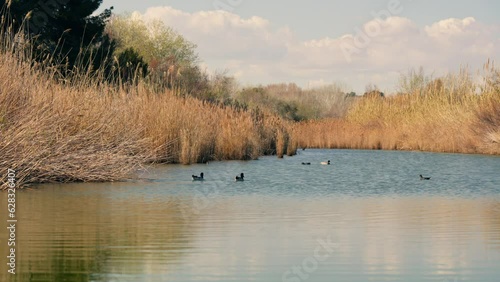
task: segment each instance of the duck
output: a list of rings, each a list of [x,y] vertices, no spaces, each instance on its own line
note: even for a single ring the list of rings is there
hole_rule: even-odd
[[[236,176],[235,179],[235,181],[244,181],[244,173],[241,173],[240,176]]]
[[[432,178],[430,177],[423,177],[420,173],[420,179],[423,180],[429,180]]]
[[[192,180],[195,181],[203,181],[204,179],[204,173],[202,172],[201,171],[200,176],[194,175],[192,175]]]
[[[311,163],[309,162],[302,162],[302,165],[311,165]]]
[[[330,165],[330,160],[326,161],[328,162],[321,162],[321,165]]]

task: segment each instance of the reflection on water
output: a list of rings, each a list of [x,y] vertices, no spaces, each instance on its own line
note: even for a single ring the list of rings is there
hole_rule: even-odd
[[[216,162],[206,165],[158,167],[144,174],[144,180],[128,183],[44,185],[32,190],[18,191],[17,276],[8,275],[6,265],[7,232],[0,232],[2,250],[0,281],[13,281],[351,281],[497,281],[500,274],[500,158],[483,156],[371,151],[307,150],[297,156],[283,159],[269,158],[248,162]],[[204,171],[206,182],[191,182],[190,176]],[[234,175],[245,172],[245,182],[234,182]],[[6,194],[0,193],[1,208],[5,208]],[[420,181],[419,174],[432,176],[431,181]],[[321,166],[318,162],[331,159],[333,165]],[[6,224],[6,215],[2,211],[0,220]],[[301,166],[302,161],[311,161],[311,166]]]

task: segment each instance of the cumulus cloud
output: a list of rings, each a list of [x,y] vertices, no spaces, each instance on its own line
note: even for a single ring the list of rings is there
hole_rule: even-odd
[[[188,13],[174,9],[170,7],[154,7],[147,10],[143,16],[145,19],[160,19],[170,26],[174,28],[182,34],[188,39],[198,45],[201,57],[213,60],[223,60],[250,59],[256,61],[266,61],[284,56],[286,53],[285,38],[290,34],[286,30],[280,31],[273,31],[268,20],[256,16],[246,19],[244,19],[235,14],[220,10],[216,11],[204,11],[193,13]]]
[[[474,30],[474,25],[476,21],[473,17],[468,17],[464,19],[449,18],[449,19],[443,20],[426,27],[425,30],[429,36],[436,38],[448,37],[455,36],[459,36],[465,33],[469,30]]]
[[[436,72],[455,71],[461,65],[468,65],[472,68],[478,68],[489,59],[499,59],[497,51],[500,46],[500,26],[484,24],[471,17],[460,19],[444,19],[427,26],[420,27],[409,19],[401,17],[390,17],[383,19],[373,19],[337,38],[326,37],[305,41],[298,40],[293,31],[286,27],[277,27],[268,20],[257,16],[247,18],[225,11],[205,11],[190,13],[178,10],[171,7],[151,7],[141,16],[146,19],[159,19],[175,29],[197,45],[200,56],[211,69],[227,69],[245,83],[296,82],[306,87],[309,81],[314,84],[332,81],[345,81],[358,91],[371,82],[389,90],[396,83],[399,72],[405,73],[410,68],[423,66],[429,73]]]

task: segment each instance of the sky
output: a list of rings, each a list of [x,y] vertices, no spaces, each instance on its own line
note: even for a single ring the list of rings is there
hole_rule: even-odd
[[[202,67],[210,72],[225,71],[236,78],[242,86],[275,83],[295,83],[304,88],[311,88],[335,83],[343,86],[346,91],[364,92],[367,85],[375,85],[386,93],[397,91],[398,78],[412,69],[423,68],[426,74],[435,77],[457,72],[465,66],[474,74],[489,60],[500,60],[500,1],[488,0],[471,1],[363,0],[340,1],[246,0],[144,0],[140,1],[104,0],[101,8],[113,7],[116,14],[137,12],[144,20],[160,19],[196,45]]]

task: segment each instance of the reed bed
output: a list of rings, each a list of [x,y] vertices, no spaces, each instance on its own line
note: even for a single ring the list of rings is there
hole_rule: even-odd
[[[15,170],[18,184],[54,182],[97,181],[113,181],[133,178],[138,170],[151,163],[202,163],[212,160],[255,159],[264,154],[293,155],[298,147],[406,150],[419,150],[441,152],[500,154],[500,72],[489,63],[485,68],[484,83],[477,84],[464,72],[436,80],[409,93],[385,97],[369,96],[356,99],[345,117],[292,123],[272,113],[257,109],[249,110],[207,102],[191,97],[180,97],[178,91],[166,90],[159,93],[151,83],[138,80],[131,85],[110,85],[95,72],[77,71],[70,78],[61,79],[57,69],[34,62],[29,49],[10,42],[5,36],[1,41],[0,64],[0,171]]]
[[[411,93],[401,94],[384,97],[367,96],[358,98],[344,118],[302,122],[297,124],[294,130],[294,136],[300,147],[319,148],[381,149],[388,150],[413,150],[441,152],[494,154],[500,154],[500,97],[499,84],[500,78],[499,71],[488,63],[484,76],[485,81],[479,84],[473,82],[466,72],[434,80],[425,87],[418,89]]]
[[[173,90],[160,93],[152,91],[150,85],[142,83],[129,87],[115,87],[84,75],[67,81],[57,81],[53,72],[48,68],[41,70],[28,60],[18,57],[16,53],[4,52],[0,57],[0,171],[16,170],[18,184],[51,182],[100,181],[112,181],[133,178],[137,170],[150,163],[177,163],[188,164],[213,160],[242,159],[254,159],[263,154],[277,154],[281,156],[293,147],[287,131],[291,129],[291,124],[269,113],[249,111],[205,102],[191,97],[179,97]]]

